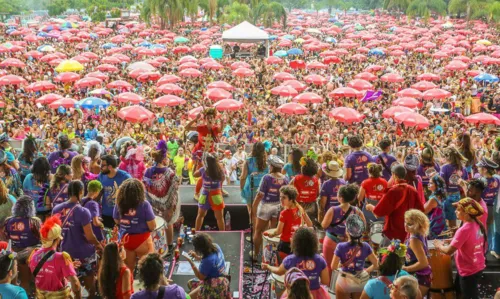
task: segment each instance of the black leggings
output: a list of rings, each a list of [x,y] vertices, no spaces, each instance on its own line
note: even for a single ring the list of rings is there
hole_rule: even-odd
[[[468,276],[461,277],[457,272],[455,283],[457,293],[462,295],[462,299],[475,299],[479,298],[478,281],[482,274],[482,270],[476,273]]]

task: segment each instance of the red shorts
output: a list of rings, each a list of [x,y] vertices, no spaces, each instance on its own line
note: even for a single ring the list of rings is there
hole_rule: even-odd
[[[136,234],[129,234],[124,237],[125,241],[124,246],[125,249],[132,251],[136,250],[137,248],[149,238],[151,233],[149,232],[144,232],[146,233]]]

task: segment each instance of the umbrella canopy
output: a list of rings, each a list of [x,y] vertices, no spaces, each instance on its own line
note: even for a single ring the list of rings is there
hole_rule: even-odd
[[[348,87],[340,87],[329,93],[329,97],[354,97],[358,98],[362,97],[363,94],[355,89]]]
[[[486,73],[482,73],[474,77],[474,80],[480,82],[489,82],[487,83],[498,82],[499,80],[499,78],[497,76]]]
[[[215,88],[211,89],[208,89],[205,94],[209,99],[217,101],[219,100],[228,99],[232,98],[232,97],[231,93],[223,89],[219,88]]]
[[[460,71],[464,70],[468,68],[468,65],[465,63],[461,61],[457,60],[454,60],[444,67],[448,70],[455,71]]]
[[[364,72],[357,74],[355,77],[355,79],[360,79],[368,81],[374,81],[378,79],[378,77],[369,72]]]
[[[298,95],[298,93],[293,87],[289,86],[277,86],[279,87],[272,88],[271,91],[272,94],[277,95],[284,97],[293,97],[297,95]]]
[[[114,97],[115,100],[121,103],[125,103],[129,102],[133,104],[137,104],[141,103],[145,101],[143,97],[137,94],[130,92],[125,92],[119,94]]]
[[[186,102],[187,101],[183,99],[174,95],[166,95],[153,100],[152,103],[156,106],[163,107],[167,106],[172,107],[185,104]]]
[[[209,89],[218,88],[223,89],[229,91],[233,90],[234,89],[232,85],[223,81],[216,81],[207,85],[208,90]]]
[[[410,108],[421,108],[423,107],[423,103],[414,98],[406,97],[401,97],[403,98],[399,98],[393,101],[392,104],[396,106],[402,106]]]
[[[103,83],[101,79],[92,77],[85,77],[75,82],[75,87],[80,88],[92,87],[95,86],[100,85]]]
[[[63,98],[63,96],[57,94],[51,93],[44,95],[36,99],[35,103],[39,103],[43,105],[49,104],[55,101]]]
[[[205,109],[201,106],[196,108],[190,110],[189,112],[188,110],[188,116],[190,119],[194,119]]]
[[[5,75],[7,76],[0,77],[0,86],[11,85],[22,85],[27,84],[27,81],[23,78],[19,76],[15,75]]]
[[[130,64],[127,66],[127,70],[130,71],[138,69],[142,69],[146,71],[154,71],[157,69],[148,63],[143,61],[138,61],[140,62],[135,62]]]
[[[77,101],[73,99],[69,98],[61,98],[49,104],[49,107],[53,109],[56,109],[60,107],[69,108],[74,108],[77,103]]]
[[[478,113],[465,117],[465,121],[470,123],[479,124],[491,124],[500,125],[500,119],[491,114],[485,113]]]
[[[451,93],[442,89],[436,88],[435,89],[431,89],[426,91],[422,94],[422,98],[425,100],[442,99],[443,99],[447,98],[451,96]]]
[[[249,77],[254,75],[254,71],[250,69],[246,68],[238,68],[232,72],[233,74],[234,75],[240,77]]]
[[[311,92],[306,92],[308,93],[303,93],[298,95],[293,98],[293,102],[301,103],[302,104],[319,103],[323,102],[324,99],[319,95],[315,93]]]
[[[148,122],[154,119],[155,118],[155,114],[143,107],[138,105],[132,105],[134,106],[129,106],[121,109],[117,114],[121,119],[134,123],[139,123]]]
[[[180,75],[184,77],[200,77],[202,74],[202,72],[196,69],[191,68],[187,68],[179,72],[179,76]]]
[[[331,110],[329,114],[329,117],[333,118],[338,121],[343,123],[347,123],[350,124],[354,122],[360,122],[365,116],[360,114],[359,112],[351,108],[343,107],[339,107]]]
[[[327,83],[327,79],[320,75],[313,74],[304,77],[304,81],[311,84],[319,85],[323,85]]]
[[[52,90],[56,89],[56,86],[52,83],[48,81],[40,81],[32,83],[31,84],[27,86],[27,89],[35,92],[42,91]]]
[[[129,90],[133,89],[133,86],[129,83],[125,81],[121,80],[118,80],[108,83],[106,87],[110,89],[122,89]]]
[[[109,64],[103,64],[96,67],[97,70],[103,72],[118,72],[119,70],[116,66]]]
[[[404,78],[400,75],[396,73],[389,73],[384,75],[380,78],[380,79],[385,82],[397,83],[404,82]]]
[[[180,81],[181,79],[181,78],[175,75],[164,75],[157,81],[156,85],[159,86],[164,85],[162,84],[172,83],[176,83]]]
[[[393,118],[401,113],[408,112],[414,112],[413,110],[407,107],[401,106],[394,106],[385,110],[382,114],[383,117],[386,118]]]
[[[97,89],[95,89],[90,92],[90,94],[95,95],[111,95],[111,93],[105,89],[99,88]]]
[[[23,68],[26,66],[25,63],[16,58],[8,58],[6,59],[0,63],[0,67],[12,67]]]
[[[84,68],[84,66],[79,62],[75,60],[63,60],[55,69],[56,71],[60,73],[65,72],[73,72],[82,71]]]
[[[422,97],[422,93],[420,91],[413,88],[407,88],[397,92],[397,96],[400,97],[421,98]]]
[[[421,81],[412,85],[411,87],[420,91],[423,91],[439,87],[437,85],[429,81]]]
[[[430,126],[429,120],[425,117],[415,112],[404,112],[395,116],[394,118],[396,122],[401,123],[408,127],[415,127],[419,129],[423,129]]]
[[[214,103],[213,107],[214,106],[218,111],[236,111],[241,109],[244,105],[243,103],[232,99],[224,99]]]
[[[76,106],[78,107],[78,106],[85,109],[104,108],[106,108],[109,106],[109,102],[100,98],[94,97],[89,97],[77,102]]]
[[[290,86],[292,87],[299,92],[300,92],[306,89],[307,87],[305,84],[297,80],[287,80],[280,85],[285,86]]]
[[[283,81],[290,80],[294,80],[295,78],[295,76],[289,73],[285,72],[280,72],[275,74],[274,73],[273,78],[274,80]]]
[[[441,80],[440,76],[432,73],[425,73],[417,76],[417,80],[432,81],[437,81]]]
[[[293,115],[296,114],[306,114],[308,111],[308,109],[304,106],[300,104],[296,103],[287,103],[278,107],[277,110],[280,113]]]
[[[360,91],[366,90],[373,89],[373,85],[367,81],[362,79],[355,79],[348,83],[348,87],[350,87]]]
[[[184,91],[185,90],[175,84],[169,83],[168,83],[156,88],[157,92],[161,92],[167,94],[176,94],[178,95],[183,93]]]

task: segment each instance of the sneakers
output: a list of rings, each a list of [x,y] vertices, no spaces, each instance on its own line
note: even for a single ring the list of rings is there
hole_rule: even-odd
[[[490,251],[490,254],[497,259],[499,259],[500,261],[500,255],[499,255],[494,251]]]

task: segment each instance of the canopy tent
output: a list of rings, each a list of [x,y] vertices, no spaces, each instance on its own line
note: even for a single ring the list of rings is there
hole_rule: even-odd
[[[251,43],[266,42],[266,57],[269,56],[269,37],[268,33],[262,30],[246,21],[244,21],[238,25],[231,28],[223,32],[222,37],[223,41],[226,42]]]

